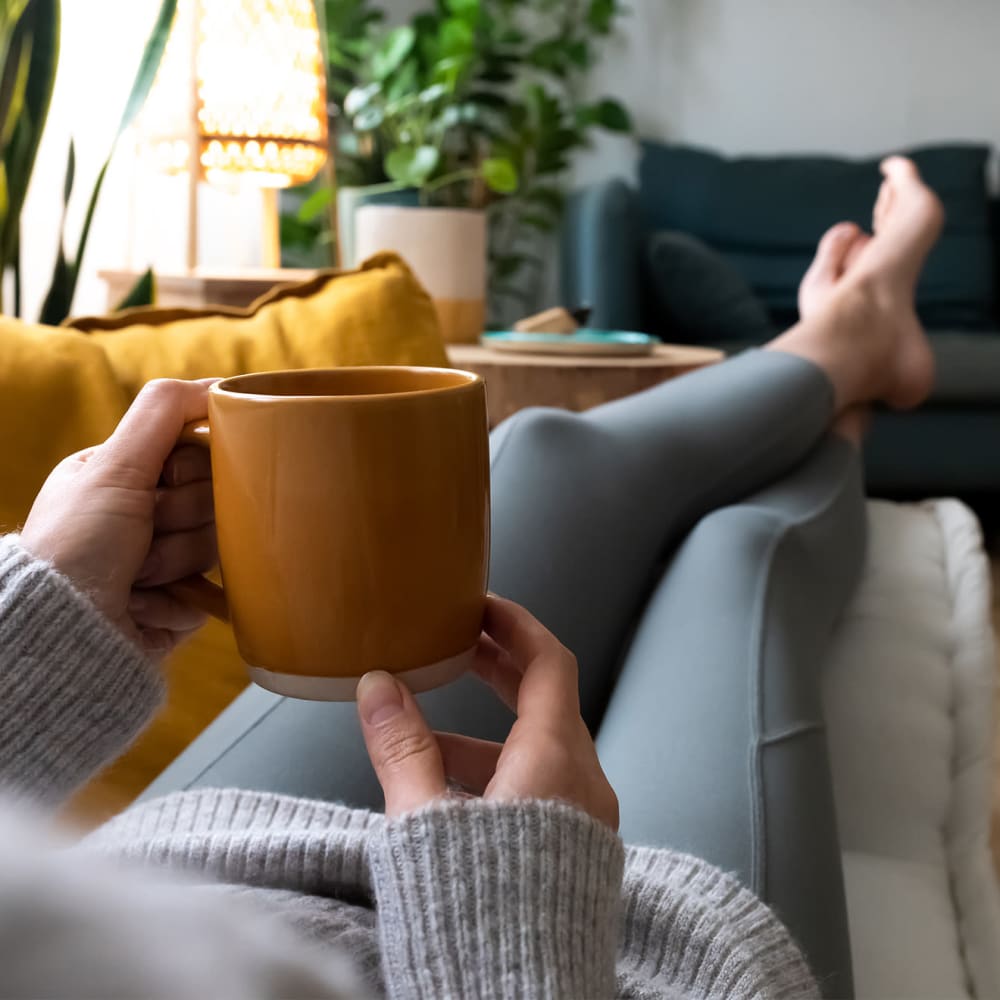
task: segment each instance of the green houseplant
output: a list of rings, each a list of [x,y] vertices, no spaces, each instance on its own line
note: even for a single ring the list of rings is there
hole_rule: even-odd
[[[21,214],[47,116],[54,83],[60,43],[60,0],[0,0],[0,211],[0,275],[12,268],[14,277],[14,314],[21,314],[20,277]],[[146,43],[112,145],[90,193],[83,225],[73,254],[66,254],[64,233],[65,209],[75,185],[75,153],[70,143],[63,192],[63,223],[60,227],[57,255],[50,284],[39,317],[41,322],[59,324],[69,313],[100,192],[115,144],[141,108],[155,77],[175,12],[177,0],[162,0],[154,28]],[[130,305],[151,301],[152,277],[147,273],[141,277],[124,302]]]
[[[540,273],[538,243],[556,226],[562,209],[564,176],[574,153],[587,145],[594,128],[625,132],[632,127],[626,109],[610,98],[588,102],[581,97],[582,85],[622,10],[616,0],[442,0],[397,29],[382,30],[380,13],[359,0],[326,0],[328,59],[336,80],[329,90],[335,103],[338,175],[343,184],[350,174],[363,176],[369,192],[414,192],[413,200],[424,206],[480,209],[489,215],[490,300],[496,317],[531,305]],[[331,194],[319,190],[303,206],[298,218],[305,222],[322,212]],[[331,19],[340,24],[340,35],[330,29]]]

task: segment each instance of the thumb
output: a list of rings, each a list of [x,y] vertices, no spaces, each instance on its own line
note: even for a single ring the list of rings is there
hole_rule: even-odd
[[[412,695],[406,687],[385,671],[373,671],[362,677],[357,690],[358,706],[364,740],[372,763],[385,797],[385,812],[389,818],[416,809],[436,799],[445,797],[447,790],[441,754],[435,739]]]

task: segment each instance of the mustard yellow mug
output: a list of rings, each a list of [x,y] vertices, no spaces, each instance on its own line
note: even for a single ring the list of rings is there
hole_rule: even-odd
[[[417,692],[454,680],[469,666],[480,632],[487,582],[489,539],[489,464],[485,387],[478,374],[446,369],[388,366],[258,373],[226,379],[209,389],[208,421],[188,425],[182,439],[210,446],[222,588],[198,576],[172,586],[177,596],[232,622],[239,650],[254,682],[281,695],[318,700],[353,700],[359,679],[370,669],[388,670]]]

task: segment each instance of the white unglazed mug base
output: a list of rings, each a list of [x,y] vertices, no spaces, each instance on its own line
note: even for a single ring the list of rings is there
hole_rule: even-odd
[[[290,674],[271,671],[260,667],[249,666],[249,676],[254,683],[277,694],[300,699],[324,701],[354,701],[361,676],[341,677],[322,677]],[[456,679],[471,667],[475,657],[475,646],[468,650],[432,664],[406,671],[397,672],[392,675],[404,683],[412,693],[418,693],[436,688]]]

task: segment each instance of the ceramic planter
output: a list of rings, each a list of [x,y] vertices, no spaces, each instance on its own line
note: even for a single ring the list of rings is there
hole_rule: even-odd
[[[468,209],[405,207],[370,204],[358,208],[354,214],[355,257],[358,262],[380,251],[391,250],[400,254],[430,294],[436,307],[445,341],[451,343],[476,343],[483,330],[485,321],[487,232],[485,212]]]
[[[360,207],[371,204],[384,205],[411,206],[416,207],[418,203],[418,192],[414,189],[383,191],[377,186],[345,186],[337,189],[337,221],[339,256],[339,266],[345,269],[355,268],[363,258],[356,253],[355,214]]]

